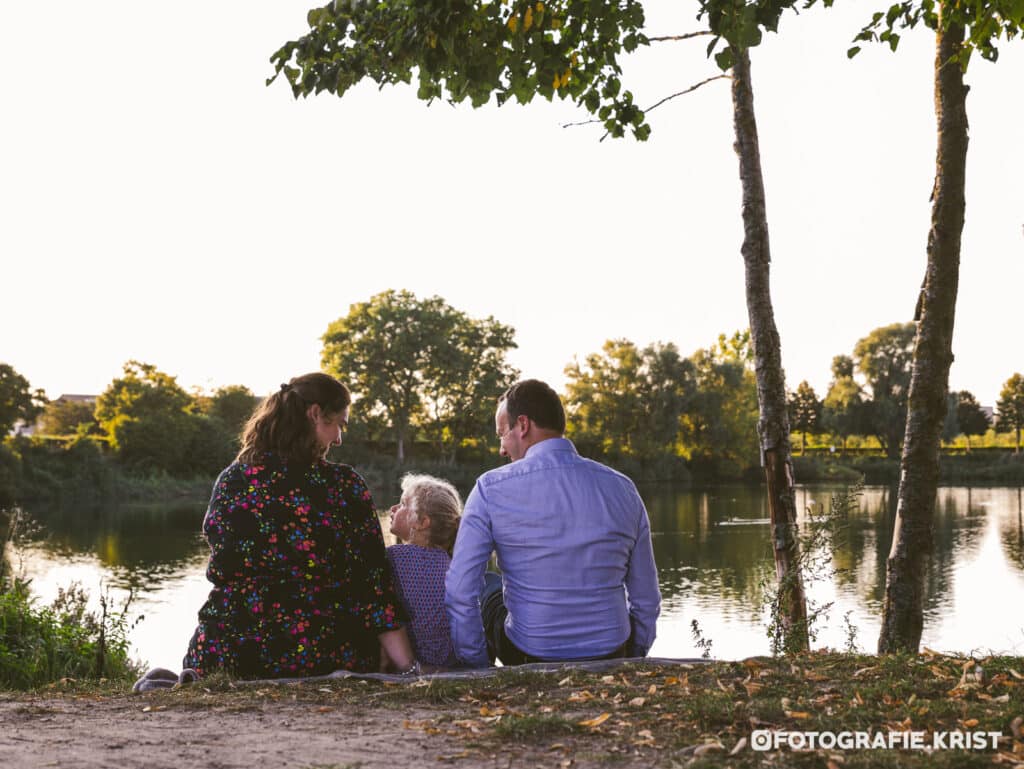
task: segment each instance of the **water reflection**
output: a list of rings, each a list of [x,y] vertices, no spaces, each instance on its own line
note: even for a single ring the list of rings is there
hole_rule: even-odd
[[[109,584],[119,588],[148,592],[161,589],[169,577],[173,577],[206,557],[208,550],[201,536],[201,524],[205,510],[203,505],[189,504],[170,506],[147,506],[37,509],[29,511],[23,527],[23,540],[35,550],[55,558],[73,558],[83,555],[92,555],[106,574]]]
[[[641,489],[650,514],[666,614],[655,652],[678,657],[680,648],[696,651],[688,624],[698,618],[705,636],[713,638],[715,655],[740,656],[768,649],[762,626],[767,612],[762,600],[764,582],[774,578],[774,563],[770,547],[766,498],[760,490],[742,487],[683,493],[664,486]],[[924,641],[934,647],[952,649],[989,648],[1019,651],[1024,645],[1024,621],[1004,611],[985,608],[997,584],[1003,607],[1024,600],[1024,568],[1021,490],[1001,488],[943,488],[937,498],[933,554],[926,578]],[[843,521],[839,534],[822,555],[836,572],[824,582],[808,584],[808,597],[820,605],[833,602],[834,608],[821,624],[819,643],[842,648],[847,640],[841,617],[849,611],[859,630],[857,648],[873,650],[884,592],[886,561],[891,544],[898,492],[894,487],[868,487]],[[831,509],[831,495],[845,490],[837,486],[815,486],[798,489],[797,506],[805,529],[808,508]],[[966,594],[962,588],[967,584],[988,585],[989,589]],[[978,623],[955,623],[958,612],[962,616],[978,616]],[[991,548],[995,531],[1002,546],[1003,555]],[[736,628],[737,619],[746,619],[746,625]]]
[[[136,608],[148,616],[132,636],[137,655],[154,664],[177,666],[208,588],[204,575],[208,550],[200,535],[203,505],[177,505],[156,507],[34,509],[27,512],[23,540],[13,565],[32,578],[35,591],[45,600],[74,579],[95,594],[101,579],[121,594],[132,588],[139,597]],[[774,578],[766,501],[760,489],[729,487],[700,491],[653,486],[640,489],[649,510],[664,605],[653,655],[700,656],[689,627],[696,618],[718,657],[733,658],[768,652],[761,585]],[[1024,621],[1004,607],[1024,603],[1024,508],[1021,488],[944,488],[937,498],[934,553],[927,577],[925,644],[937,649],[993,649],[1018,653],[1024,650]],[[811,600],[835,605],[815,644],[843,648],[848,637],[841,618],[848,613],[857,630],[859,648],[874,651],[896,503],[895,488],[868,487],[843,522],[842,533],[823,555],[837,571],[832,577],[807,586]],[[798,489],[798,510],[829,505],[831,495],[843,489],[836,486],[815,486]]]

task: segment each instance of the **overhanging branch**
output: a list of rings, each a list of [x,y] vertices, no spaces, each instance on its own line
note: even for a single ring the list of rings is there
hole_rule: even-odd
[[[645,114],[671,100],[680,96],[690,93],[711,82],[721,79],[731,79],[731,75],[723,73],[706,79],[695,84],[684,90],[666,97],[662,99],[647,109],[643,110]],[[564,128],[580,126],[597,123],[604,123],[603,120],[595,118],[583,121],[566,123],[561,126]],[[608,136],[607,132],[600,139],[601,142]]]
[[[731,79],[731,75],[723,73],[703,80],[684,90],[666,97],[662,99],[650,107],[644,110],[645,114],[673,99],[692,92],[709,83],[721,79]]]
[[[713,34],[710,30],[704,30],[695,32],[687,33],[680,35],[650,37],[646,39],[650,42],[680,41]]]

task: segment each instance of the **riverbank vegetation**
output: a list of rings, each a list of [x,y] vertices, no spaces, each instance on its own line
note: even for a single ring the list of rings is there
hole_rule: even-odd
[[[130,601],[118,609],[112,606],[109,595],[101,595],[99,614],[88,610],[89,596],[77,583],[61,589],[50,606],[41,606],[31,592],[30,583],[14,574],[8,559],[8,548],[17,528],[17,516],[0,510],[0,689],[32,689],[63,680],[123,683],[132,681],[140,673],[129,657],[128,612]]]
[[[332,458],[353,464],[366,474],[376,495],[392,493],[403,471],[432,471],[468,488],[478,474],[502,462],[493,439],[493,405],[507,384],[520,375],[506,360],[515,343],[513,330],[492,318],[473,319],[436,297],[420,299],[406,291],[386,291],[350,308],[349,314],[330,324],[323,338],[322,367],[352,384],[356,401],[345,445]],[[235,455],[238,433],[259,398],[240,384],[190,393],[153,364],[129,361],[104,392],[92,399],[72,395],[49,402],[9,365],[0,369],[4,433],[17,423],[36,426],[33,434],[8,436],[0,450],[0,505],[19,501],[132,501],[206,498],[213,478]],[[568,433],[582,453],[616,467],[637,480],[705,484],[742,481],[763,483],[757,439],[758,406],[750,334],[737,332],[685,357],[672,342],[640,346],[626,339],[608,340],[601,349],[567,364],[564,397],[569,417]],[[896,482],[912,364],[913,324],[894,324],[873,330],[832,362],[832,380],[821,398],[805,380],[793,388],[788,403],[798,482],[833,481]],[[940,469],[943,483],[1024,483],[1024,456],[1020,451],[1020,431],[1024,425],[1024,378],[1015,373],[1005,382],[994,408],[984,409],[969,391],[949,393]]]

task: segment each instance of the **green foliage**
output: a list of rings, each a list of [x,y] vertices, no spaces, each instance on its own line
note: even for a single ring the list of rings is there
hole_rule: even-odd
[[[20,456],[10,449],[7,445],[0,443],[0,509],[13,504],[16,500],[17,490],[21,481],[22,468]]]
[[[905,427],[916,330],[915,323],[897,323],[875,329],[855,344],[854,357],[858,371],[864,376],[871,393],[871,398],[866,407],[867,431],[876,436],[890,457],[898,457]]]
[[[688,408],[682,419],[682,442],[684,454],[689,458],[696,471],[723,478],[738,478],[744,469],[759,465],[759,450],[757,424],[759,413],[749,332],[737,332],[731,337],[720,335],[718,344],[706,350],[698,350],[690,359],[694,374],[694,393]]]
[[[296,97],[326,91],[340,96],[365,77],[381,85],[411,82],[415,73],[418,80],[417,97],[429,101],[440,97],[456,104],[468,99],[475,108],[487,103],[493,94],[499,106],[512,98],[523,105],[539,95],[547,99],[570,99],[598,118],[612,136],[620,137],[629,129],[637,140],[645,140],[651,132],[630,91],[622,89],[619,56],[649,42],[643,33],[644,11],[638,0],[618,0],[613,3],[573,0],[490,2],[483,0],[394,0],[390,2],[338,0],[308,12],[309,33],[284,45],[270,57],[276,71],[267,84],[283,73]]]
[[[203,414],[220,423],[226,433],[232,436],[240,436],[244,426],[261,400],[248,388],[242,385],[230,385],[216,389],[212,395],[196,397],[196,410]]]
[[[454,462],[459,448],[468,441],[489,444],[493,435],[493,421],[496,397],[519,377],[519,372],[506,362],[508,350],[515,348],[514,330],[491,317],[475,320],[449,307],[445,312],[448,329],[445,343],[435,347],[423,373],[422,391],[424,407],[422,425],[425,433],[441,450],[442,455]]]
[[[801,434],[801,452],[805,448],[807,432],[814,432],[822,420],[822,403],[818,398],[812,386],[804,379],[798,386],[796,391],[790,395],[787,405],[788,407],[791,429]]]
[[[564,369],[568,378],[565,400],[568,416],[568,435],[583,446],[592,447],[611,460],[628,456],[647,462],[675,453],[680,431],[680,419],[690,399],[694,385],[691,363],[680,356],[675,345],[656,343],[640,350],[630,340],[607,340],[600,354],[588,354],[584,366],[575,361]]]
[[[76,434],[82,425],[87,432],[93,431],[96,427],[93,403],[59,398],[46,404],[41,414],[39,422],[40,432],[45,435],[58,436],[67,436]]]
[[[700,8],[697,19],[706,18],[709,27],[714,36],[706,51],[710,57],[721,41],[722,47],[714,56],[716,63],[724,71],[732,67],[738,53],[757,46],[762,40],[763,30],[776,32],[783,12],[787,9],[796,7],[797,3],[793,0],[699,0]],[[830,0],[825,5],[832,5]]]
[[[41,390],[31,390],[29,382],[12,367],[7,364],[0,363],[0,438],[7,435],[19,421],[29,424],[34,423],[46,402],[45,393]]]
[[[833,378],[823,403],[822,423],[825,428],[840,437],[845,448],[847,439],[852,435],[866,432],[868,428],[868,416],[863,389],[853,378],[854,366],[852,358],[845,356],[835,356],[832,363]]]
[[[39,607],[31,596],[27,582],[15,581],[7,590],[0,589],[0,688],[29,689],[56,682],[64,678],[95,679],[104,678],[129,682],[139,673],[129,658],[127,604],[120,611],[111,613],[109,596],[102,597],[100,616],[86,610],[88,595],[76,583],[66,590],[62,589],[51,607]]]
[[[970,447],[970,437],[976,435],[983,435],[990,427],[989,418],[982,409],[974,395],[967,391],[961,391],[956,394],[957,398],[956,413],[958,426],[961,433],[968,438],[968,450]]]
[[[221,421],[196,413],[196,405],[192,397],[179,386],[175,378],[159,370],[151,364],[130,361],[125,364],[123,376],[114,380],[97,400],[96,417],[121,462],[136,471],[150,472],[160,471],[181,477],[197,473],[213,473],[229,462],[233,454],[232,433]],[[233,403],[236,396],[224,396]]]
[[[413,427],[420,424],[439,442],[455,449],[468,437],[489,435],[495,400],[517,374],[506,362],[507,351],[514,347],[513,330],[491,318],[474,320],[436,296],[421,300],[409,291],[387,290],[365,302],[352,305],[348,315],[331,323],[323,337],[322,363],[324,370],[352,386],[362,419],[375,419],[395,436],[400,459]]]
[[[1011,429],[1015,431],[1015,450],[1020,451],[1020,434],[1024,426],[1024,377],[1019,373],[1014,373],[1003,385],[996,405],[999,429]]]
[[[997,61],[999,39],[1011,40],[1020,34],[1024,25],[1024,2],[1020,0],[976,0],[964,3],[944,2],[940,0],[906,0],[892,4],[886,11],[875,12],[854,40],[887,44],[893,52],[897,49],[900,39],[899,30],[911,30],[920,23],[932,30],[947,29],[953,24],[964,27],[966,34],[961,52],[954,58],[966,72],[972,52],[976,50],[986,60]],[[853,57],[860,51],[859,45],[849,48],[848,56]]]

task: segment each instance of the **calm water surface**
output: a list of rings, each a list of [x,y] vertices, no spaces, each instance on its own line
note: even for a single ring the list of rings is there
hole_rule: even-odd
[[[144,615],[131,634],[135,656],[149,664],[178,668],[209,586],[204,577],[207,549],[199,533],[204,510],[201,505],[107,509],[37,509],[25,511],[20,542],[12,557],[14,567],[28,577],[41,600],[51,600],[58,588],[77,580],[96,597],[102,584],[118,599],[133,589],[136,596],[129,613],[132,618]],[[765,500],[759,490],[740,487],[699,491],[653,486],[640,489],[649,509],[663,601],[653,655],[678,657],[701,656],[690,626],[695,619],[717,658],[737,658],[769,652],[762,583],[774,577]],[[929,574],[923,644],[938,650],[1024,652],[1024,531],[1021,488],[942,488],[937,509],[935,554]],[[818,624],[817,647],[845,648],[852,632],[860,650],[875,650],[896,495],[894,488],[868,487],[845,522],[840,540],[819,554],[836,570],[807,586],[811,601],[833,606]],[[828,504],[835,486],[809,486],[798,489],[798,509]]]

